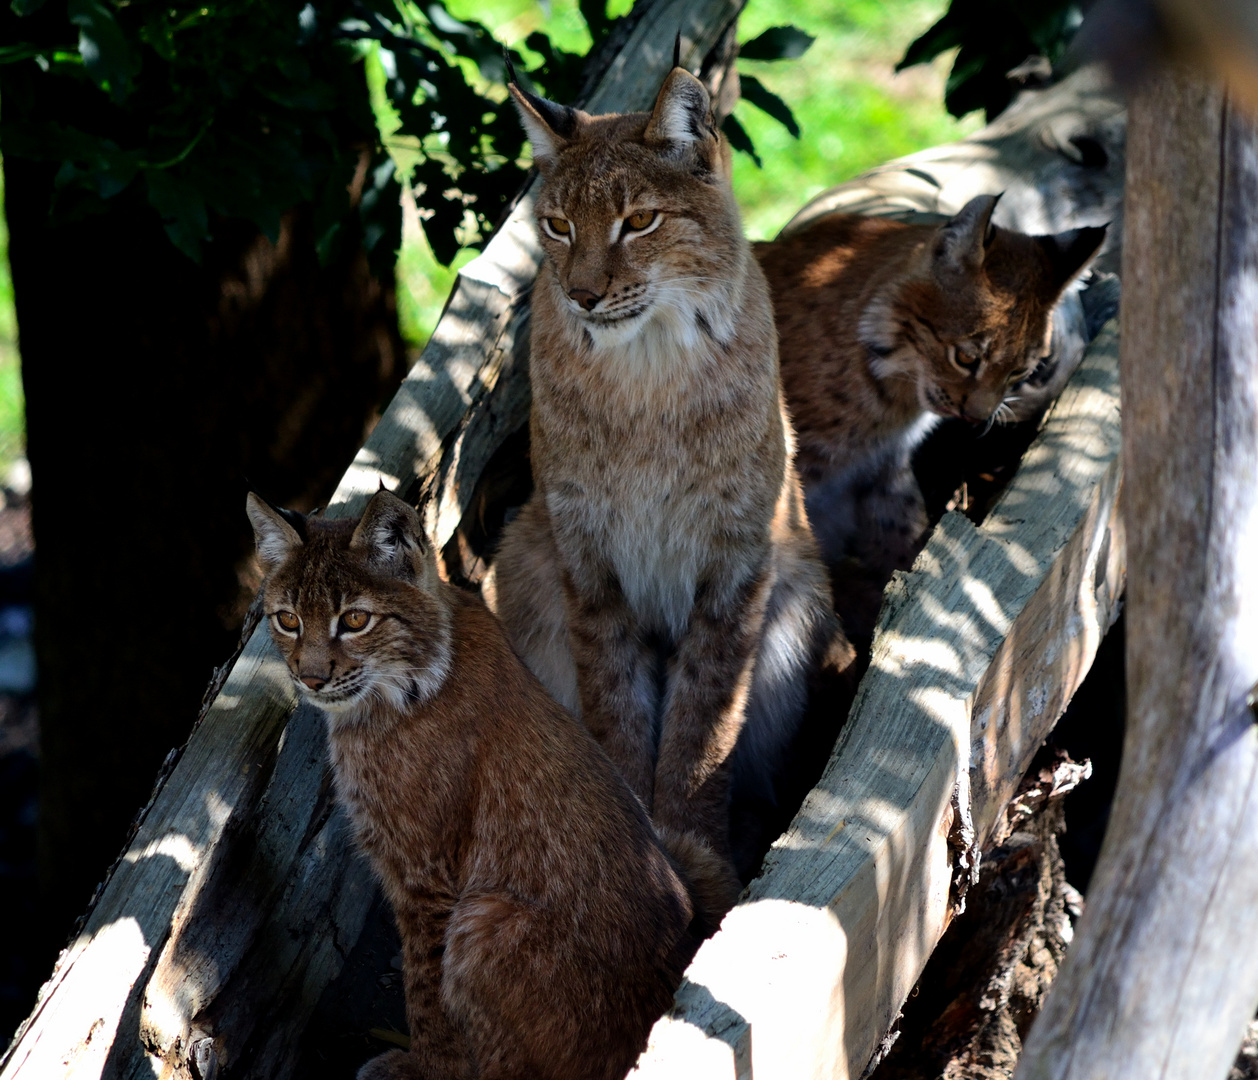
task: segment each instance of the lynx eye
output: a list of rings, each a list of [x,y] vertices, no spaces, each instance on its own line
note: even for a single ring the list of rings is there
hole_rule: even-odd
[[[340,619],[341,630],[349,632],[355,632],[363,630],[370,620],[370,615],[367,611],[354,610],[343,613]]]
[[[276,613],[275,618],[280,628],[288,632],[296,632],[300,626],[300,619],[296,614],[290,611],[281,611]]]
[[[946,350],[949,362],[959,369],[967,374],[972,375],[976,373],[981,358],[967,353],[953,345],[948,345]]]
[[[653,210],[642,210],[628,216],[625,220],[625,230],[630,231],[643,231],[653,224],[658,216],[658,212]]]
[[[572,231],[571,223],[565,219],[557,217],[548,217],[543,219],[547,230],[553,236],[559,238],[564,238],[570,236]]]

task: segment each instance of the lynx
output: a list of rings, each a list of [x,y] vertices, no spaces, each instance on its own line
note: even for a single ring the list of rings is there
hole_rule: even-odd
[[[410,1051],[391,1051],[363,1065],[359,1080],[537,1077],[558,1080],[620,1080],[643,1047],[652,1022],[667,1007],[690,954],[728,906],[737,887],[723,861],[690,835],[670,841],[686,870],[665,850],[641,806],[587,731],[549,696],[513,653],[496,621],[479,599],[440,581],[416,511],[387,491],[374,496],[360,521],[327,521],[274,510],[251,493],[247,505],[266,575],[263,598],[272,636],[303,696],[326,715],[335,787],[393,908],[402,940]]]
[[[580,715],[657,821],[673,829],[697,829],[719,851],[729,851],[731,812],[739,872],[750,876],[781,808],[789,750],[801,732],[809,688],[824,663],[827,678],[847,668],[853,655],[834,616],[826,576],[806,521],[791,461],[793,438],[781,397],[774,326],[765,282],[744,239],[730,184],[729,151],[715,124],[707,91],[687,70],[673,69],[649,113],[591,116],[511,86],[543,180],[535,208],[545,258],[532,297],[531,361],[533,495],[502,539],[496,567],[497,609],[519,654],[558,700]]]
[[[1104,240],[1105,228],[1082,228],[1055,236],[1027,236],[990,224],[998,196],[978,196],[944,224],[911,224],[884,218],[834,215],[782,240],[756,245],[756,254],[771,286],[780,341],[783,386],[799,441],[797,465],[805,487],[808,518],[835,579],[835,596],[849,632],[862,642],[869,636],[883,586],[893,571],[911,565],[926,532],[926,511],[909,463],[914,449],[941,417],[956,417],[980,426],[1024,418],[1043,405],[1041,363],[1051,354],[1051,311],[1067,287],[1081,274]],[[873,598],[849,595],[864,582],[873,589]]]

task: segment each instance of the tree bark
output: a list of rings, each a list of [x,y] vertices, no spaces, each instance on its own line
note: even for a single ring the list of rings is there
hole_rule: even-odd
[[[373,278],[356,243],[346,244],[349,256],[320,267],[309,207],[290,212],[275,245],[243,222],[221,222],[200,266],[172,246],[155,214],[129,191],[113,198],[110,213],[56,229],[47,224],[56,166],[9,156],[4,161],[7,218],[26,398],[36,548],[36,639],[41,727],[39,858],[43,937],[51,951],[62,943],[120,846],[164,756],[187,737],[214,666],[231,652],[248,596],[240,577],[254,545],[242,509],[246,477],[275,500],[307,508],[326,500],[375,412],[395,389],[405,369],[390,281]],[[64,121],[82,102],[56,85],[70,80],[45,79],[39,88],[43,115]],[[31,90],[9,64],[0,79],[0,101]]]
[[[1122,335],[1123,450],[1128,544],[1128,714],[1123,763],[1109,828],[1075,943],[1028,1039],[1018,1078],[1225,1078],[1258,999],[1258,907],[1258,731],[1251,697],[1258,675],[1258,313],[1258,133],[1218,88],[1179,72],[1164,72],[1137,94],[1130,109]]]

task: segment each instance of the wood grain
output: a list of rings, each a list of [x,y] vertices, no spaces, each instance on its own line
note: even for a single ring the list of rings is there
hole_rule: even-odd
[[[365,864],[353,854],[344,820],[327,793],[322,723],[306,710],[296,710],[290,681],[263,628],[255,630],[156,796],[75,940],[62,954],[35,1007],[0,1063],[0,1078],[46,1080],[64,1076],[199,1078],[224,1068],[233,1076],[284,1080],[294,1066],[293,1046],[324,986],[336,975],[359,934],[374,892]],[[533,188],[528,185],[483,254],[463,269],[431,341],[343,478],[326,512],[330,516],[356,516],[381,483],[407,491],[428,477],[428,523],[440,545],[450,539],[488,457],[527,414],[527,301],[540,256],[531,214]],[[681,29],[683,62],[697,68],[718,43],[726,43],[741,4],[727,0],[656,0],[647,6],[597,82],[587,105],[598,112],[647,108],[671,65],[674,33]]]
[[[1258,1000],[1258,907],[1258,718],[1246,701],[1258,680],[1258,236],[1258,130],[1236,113],[1220,88],[1181,73],[1165,72],[1141,91],[1131,104],[1122,368],[1129,574],[1127,617],[1128,712],[1123,761],[1111,818],[1075,941],[1027,1041],[1018,1078],[1225,1078]]]
[[[827,770],[743,899],[696,957],[670,1014],[658,1024],[635,1076],[660,1080],[667,1077],[858,1078],[964,896],[975,851],[1084,675],[1115,613],[1124,578],[1124,548],[1118,502],[1120,486],[1117,335],[1112,323],[1094,342],[1005,495],[979,529],[956,513],[946,514],[910,573],[895,576],[880,617],[871,664]]]

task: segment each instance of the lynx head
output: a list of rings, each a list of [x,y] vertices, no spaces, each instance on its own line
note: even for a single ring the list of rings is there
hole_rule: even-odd
[[[678,66],[667,76],[651,113],[592,115],[547,101],[514,85],[510,86],[543,180],[535,208],[541,242],[554,273],[555,305],[574,328],[585,331],[596,348],[625,344],[657,320],[667,324],[684,339],[705,334],[727,341],[732,332],[731,290],[742,277],[747,251],[730,185],[730,152],[716,125],[709,96],[701,81]]]
[[[1019,387],[1051,353],[1052,311],[1067,286],[1083,271],[1104,240],[1106,227],[1077,229],[1054,236],[1030,236],[991,225],[990,218],[999,196],[980,196],[971,200],[957,215],[939,227],[920,267],[868,307],[859,327],[874,376],[885,380],[906,378],[915,384],[919,406],[933,414],[981,423],[1013,419],[1010,404],[1016,400]]]
[[[440,689],[450,665],[450,615],[438,595],[436,563],[415,509],[383,489],[371,499],[360,521],[331,521],[275,509],[251,492],[246,502],[264,572],[263,603],[271,634],[302,694],[337,721],[365,718],[373,704],[384,702],[400,710],[429,698]]]

